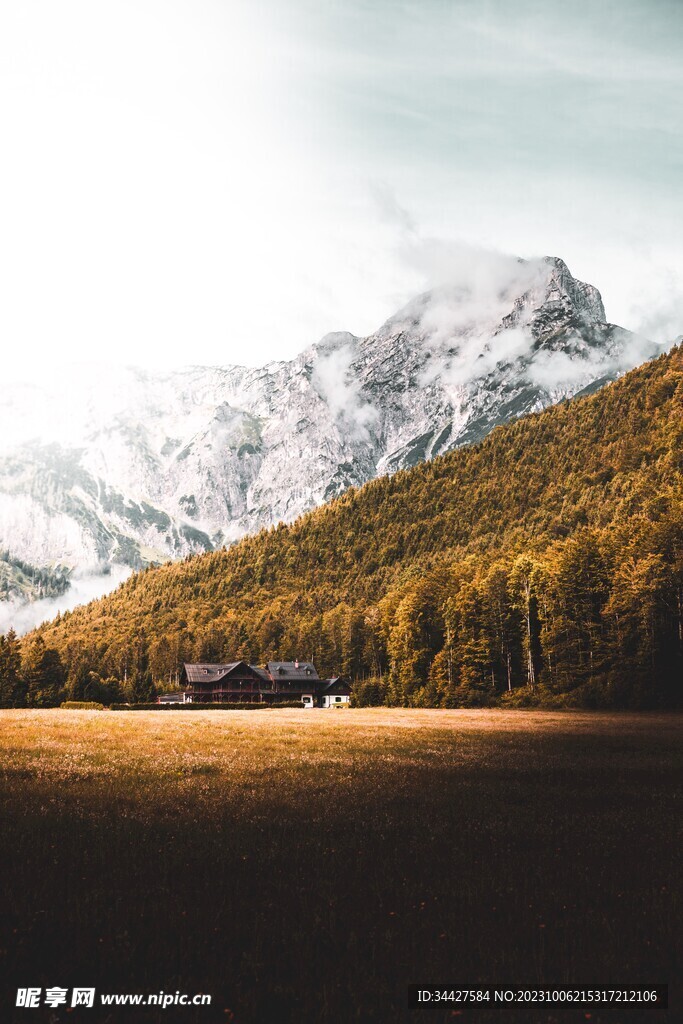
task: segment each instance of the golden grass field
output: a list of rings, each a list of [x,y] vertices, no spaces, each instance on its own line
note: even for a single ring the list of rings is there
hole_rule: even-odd
[[[112,992],[207,991],[215,996],[212,1008],[153,1011],[82,1011],[83,1020],[165,1020],[269,1024],[450,1019],[449,1012],[406,1010],[407,983],[594,985],[674,982],[680,945],[679,858],[674,784],[681,765],[681,716],[660,714],[375,709],[254,711],[0,711],[0,790],[2,873],[0,964],[4,984],[0,1020],[43,1019],[41,1012],[12,1009],[17,985],[92,984]],[[522,1017],[485,1008],[461,1010],[462,1021],[515,1020],[541,1024],[566,1019],[557,1012],[525,1007]],[[591,1022],[641,1019],[612,1010],[592,1014]]]

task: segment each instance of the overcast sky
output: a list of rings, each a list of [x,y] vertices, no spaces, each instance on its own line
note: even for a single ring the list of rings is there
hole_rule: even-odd
[[[470,244],[525,256],[560,255],[575,275],[600,287],[610,320],[664,339],[683,332],[683,4],[678,0],[541,0],[129,0],[0,0],[0,335],[4,365],[33,366],[37,360],[102,358],[155,365],[244,362],[254,364],[292,355],[330,330],[368,333],[429,281],[435,269],[419,257],[427,239],[440,239],[440,252]]]

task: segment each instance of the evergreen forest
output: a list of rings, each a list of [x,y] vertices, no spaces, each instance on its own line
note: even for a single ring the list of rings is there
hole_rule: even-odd
[[[52,706],[66,699],[142,703],[177,685],[183,661],[223,662],[313,659],[322,676],[346,675],[353,683],[353,703],[417,707],[527,706],[656,708],[680,706],[683,686],[683,350],[680,346],[591,395],[566,402],[498,428],[482,442],[352,490],[295,522],[249,536],[227,549],[144,570],[101,599],[64,614],[21,639],[11,631],[0,639],[0,705],[5,706]]]

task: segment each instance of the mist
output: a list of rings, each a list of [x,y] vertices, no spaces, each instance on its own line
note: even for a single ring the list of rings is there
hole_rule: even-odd
[[[57,614],[66,612],[112,592],[132,574],[132,569],[114,564],[109,573],[85,575],[73,578],[67,591],[58,597],[42,599],[27,603],[15,601],[0,602],[0,633],[5,633],[13,628],[18,635],[23,635],[42,624],[55,618]]]
[[[364,440],[369,437],[369,430],[379,419],[378,411],[360,393],[361,383],[353,377],[354,339],[351,335],[341,333],[329,335],[323,339],[318,348],[318,356],[313,371],[311,381],[315,389],[327,405],[333,420],[342,420],[351,437],[355,439]]]
[[[403,207],[387,182],[375,182],[371,191],[379,218],[394,231],[396,260],[418,276],[425,294],[408,303],[404,312],[418,319],[423,332],[423,345],[430,358],[423,372],[421,383],[426,386],[439,378],[447,388],[463,389],[492,372],[497,365],[524,360],[529,381],[552,392],[578,387],[600,377],[620,375],[665,350],[673,342],[683,306],[676,291],[673,272],[668,279],[668,299],[640,311],[639,332],[618,331],[618,344],[593,349],[580,342],[572,354],[548,349],[537,351],[527,321],[529,313],[546,300],[550,268],[544,257],[563,255],[556,253],[514,255],[467,242],[429,235],[422,230],[416,213]],[[610,323],[596,288],[588,291],[593,315],[600,323]],[[503,325],[502,320],[515,312],[522,296],[529,310],[512,325]]]

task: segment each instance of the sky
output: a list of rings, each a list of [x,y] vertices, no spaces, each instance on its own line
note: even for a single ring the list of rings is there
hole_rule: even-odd
[[[331,330],[369,334],[408,299],[461,265],[463,251],[562,256],[576,276],[600,288],[610,320],[664,342],[683,332],[683,4],[678,0],[567,0],[562,4],[517,0],[62,0],[0,0],[0,334],[4,371],[26,374],[55,362],[93,360],[173,367],[194,363],[255,365],[292,356]]]

